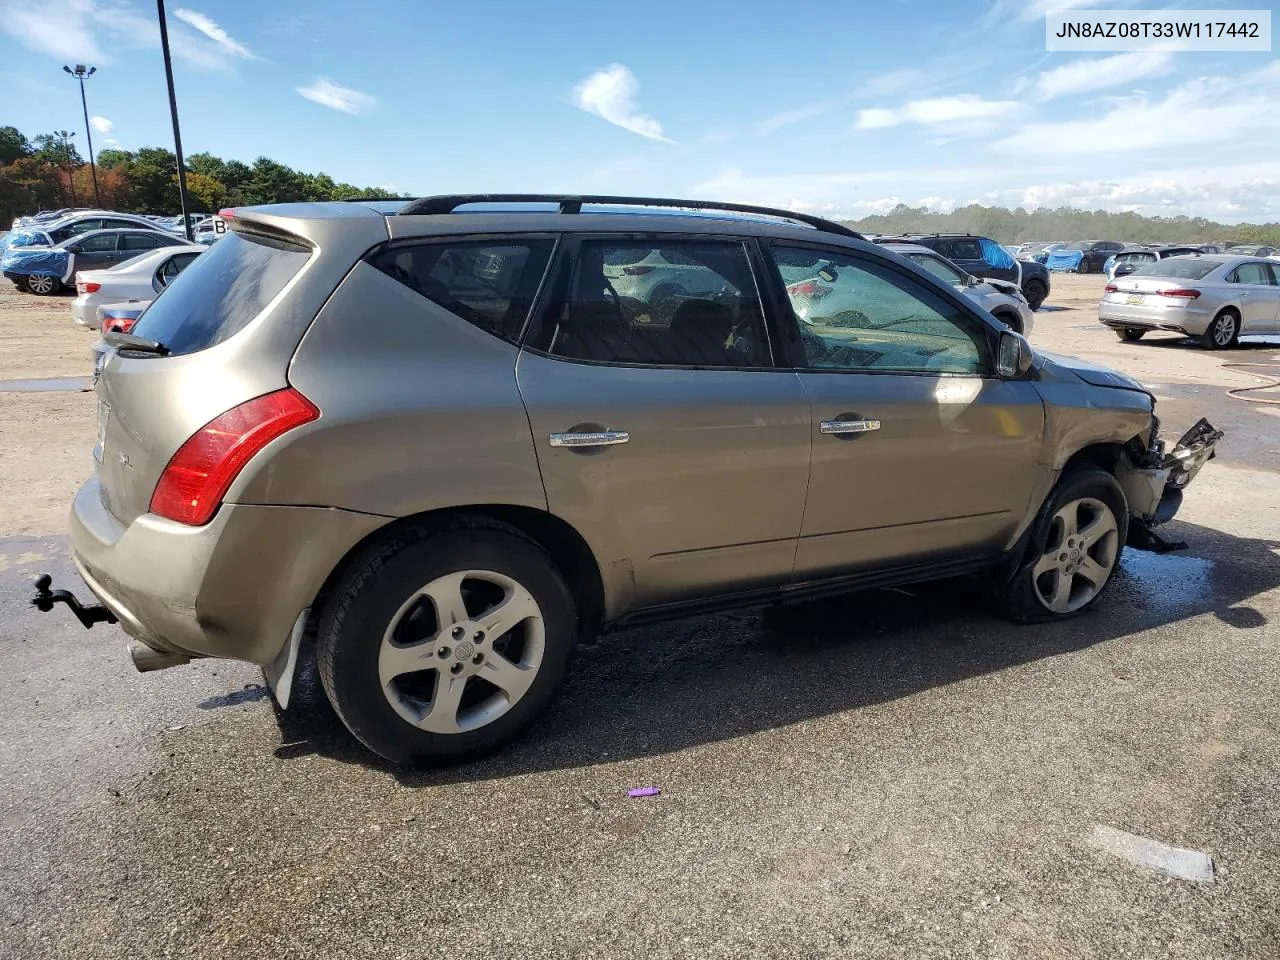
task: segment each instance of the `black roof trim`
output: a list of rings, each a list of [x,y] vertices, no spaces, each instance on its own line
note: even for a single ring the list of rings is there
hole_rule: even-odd
[[[788,220],[808,225],[822,232],[864,240],[861,234],[828,219],[776,208],[728,202],[596,195],[522,194],[459,194],[427,197],[411,201],[399,210],[399,215],[444,215],[453,213],[457,207],[473,203],[524,203],[541,202],[558,204],[560,214],[580,215],[583,204],[602,205],[664,207],[757,214]]]

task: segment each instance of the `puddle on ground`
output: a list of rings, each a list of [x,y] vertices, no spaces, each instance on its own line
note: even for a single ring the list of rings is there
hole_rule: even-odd
[[[1120,569],[1126,577],[1115,586],[1136,599],[1173,607],[1205,604],[1213,594],[1210,578],[1215,563],[1209,559],[1175,553],[1160,554],[1128,548],[1122,555]]]
[[[0,392],[39,392],[78,391],[87,389],[90,385],[90,377],[66,377],[59,378],[0,380]]]

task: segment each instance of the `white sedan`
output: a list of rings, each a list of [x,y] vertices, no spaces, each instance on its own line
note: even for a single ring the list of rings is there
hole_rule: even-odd
[[[73,317],[78,323],[88,326],[98,326],[97,308],[101,305],[133,301],[150,301],[187,266],[208,248],[194,245],[164,247],[150,251],[108,269],[76,272],[77,297],[73,305]]]

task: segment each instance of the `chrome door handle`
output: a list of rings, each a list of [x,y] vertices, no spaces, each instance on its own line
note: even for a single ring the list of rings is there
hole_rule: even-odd
[[[629,432],[608,430],[596,432],[573,432],[553,433],[549,434],[549,444],[553,447],[565,447],[574,448],[597,447],[629,443],[630,437]]]
[[[834,420],[822,421],[820,425],[820,433],[839,435],[846,434],[857,434],[880,430],[881,425],[880,420],[862,419],[856,420]]]

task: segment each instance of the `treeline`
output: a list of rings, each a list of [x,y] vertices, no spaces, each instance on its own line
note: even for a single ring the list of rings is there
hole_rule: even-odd
[[[0,127],[0,230],[6,229],[14,217],[46,209],[95,205],[92,172],[73,143],[50,133],[29,139],[11,125]],[[386,191],[338,182],[325,173],[311,174],[298,171],[263,156],[249,164],[234,160],[224,160],[207,152],[187,156],[187,189],[190,208],[196,212],[215,212],[222,207],[266,203],[384,197]],[[180,212],[175,153],[162,148],[147,147],[133,152],[106,148],[97,155],[98,191],[102,207],[127,212],[174,215]]]
[[[1280,246],[1280,223],[1228,225],[1197,217],[1147,217],[1134,213],[1115,213],[1068,208],[1025,210],[969,205],[948,213],[932,212],[925,206],[915,208],[900,203],[887,214],[870,216],[850,223],[859,232],[885,234],[912,233],[971,233],[990,237],[1005,244],[1041,241],[1109,240],[1136,243],[1218,241],[1258,243]]]

